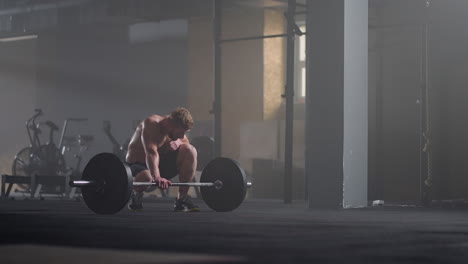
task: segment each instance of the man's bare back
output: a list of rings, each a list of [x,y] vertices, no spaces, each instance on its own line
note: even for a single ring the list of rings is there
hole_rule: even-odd
[[[138,125],[131,139],[128,147],[128,151],[126,157],[126,162],[131,163],[135,163],[137,162],[142,163],[146,163],[146,155],[142,140],[142,133],[145,120]],[[154,142],[156,142],[156,148],[164,148],[164,146],[171,141],[166,131],[165,132],[160,123],[160,122],[168,117],[156,115],[151,116],[147,118],[154,122],[146,122],[151,126],[144,128],[154,135]]]

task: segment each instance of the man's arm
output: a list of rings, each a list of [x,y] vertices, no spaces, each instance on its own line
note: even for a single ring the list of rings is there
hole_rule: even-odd
[[[153,181],[157,182],[161,188],[166,189],[170,182],[165,179],[161,178],[159,170],[159,163],[158,144],[157,140],[159,137],[159,133],[158,124],[153,120],[149,118],[144,120],[142,130],[141,137],[142,143],[146,156],[146,163],[150,171]]]
[[[158,142],[156,141],[157,135],[160,131],[157,131],[157,126],[156,122],[148,118],[143,121],[141,137],[142,144],[146,155],[146,163],[151,173],[153,179],[160,177],[159,168]]]

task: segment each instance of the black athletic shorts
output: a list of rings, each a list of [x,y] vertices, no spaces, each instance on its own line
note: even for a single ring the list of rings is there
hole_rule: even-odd
[[[165,153],[159,153],[159,169],[161,177],[168,179],[170,179],[178,175],[177,165],[176,162],[177,158],[178,150],[174,151]],[[133,177],[134,177],[139,173],[144,170],[148,170],[148,169],[145,163],[141,163],[137,162],[138,163],[128,163],[129,166],[131,170]]]

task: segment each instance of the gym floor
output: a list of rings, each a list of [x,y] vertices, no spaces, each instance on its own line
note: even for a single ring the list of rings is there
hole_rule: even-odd
[[[126,209],[115,215],[96,215],[88,210],[84,202],[48,200],[0,201],[0,217],[2,227],[0,233],[0,260],[4,263],[207,263],[468,263],[468,210],[458,209],[435,209],[404,207],[387,207],[339,210],[309,210],[305,202],[296,202],[289,206],[275,200],[247,200],[235,211],[227,213],[215,213],[198,201],[203,210],[198,213],[176,213],[171,211],[174,202],[166,198],[144,202],[145,210],[141,212],[131,212]]]

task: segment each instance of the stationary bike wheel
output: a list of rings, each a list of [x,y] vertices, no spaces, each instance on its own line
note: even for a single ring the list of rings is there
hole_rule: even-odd
[[[35,170],[32,159],[32,148],[30,147],[26,147],[22,149],[16,154],[12,164],[12,175],[21,176],[30,176],[31,172]],[[20,188],[25,190],[29,189],[29,185],[19,184],[18,185]]]
[[[34,151],[31,147],[26,147],[19,151],[14,160],[12,166],[12,174],[20,176],[30,176],[34,174],[45,175],[64,175],[67,173],[65,160],[59,149],[54,146],[56,145],[41,145],[38,149]],[[19,187],[25,190],[29,190],[29,185],[25,184],[18,184]]]

